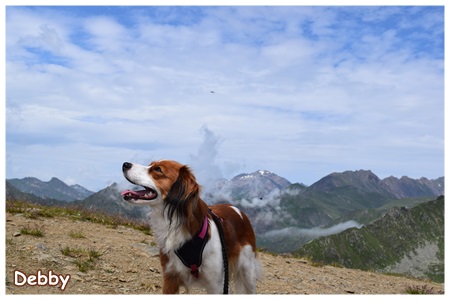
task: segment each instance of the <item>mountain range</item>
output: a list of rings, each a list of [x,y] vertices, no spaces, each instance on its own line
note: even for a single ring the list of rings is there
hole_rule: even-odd
[[[253,223],[257,233],[261,233],[290,227],[305,228],[326,227],[357,218],[358,222],[367,223],[373,221],[381,212],[372,214],[372,211],[406,197],[413,198],[421,197],[430,200],[444,193],[444,177],[432,180],[424,178],[418,179],[412,179],[405,176],[401,178],[389,177],[382,180],[372,172],[367,170],[360,170],[329,174],[310,186],[298,183],[293,184],[276,174],[266,171],[257,171],[252,173],[239,175],[228,181],[222,180],[204,195],[204,199],[209,203],[227,202],[237,206],[248,214]]]
[[[361,170],[357,171],[347,171],[340,173],[333,173],[321,179],[310,187],[322,191],[329,192],[341,187],[351,186],[361,191],[372,193],[376,193],[399,199],[443,194],[444,190],[444,176],[434,180],[432,180],[423,177],[419,179],[412,179],[406,176],[401,177],[400,179],[392,176],[386,178],[382,180],[369,170]]]
[[[439,281],[443,279],[443,217],[444,197],[435,198],[445,193],[445,184],[444,177],[430,180],[426,178],[414,179],[404,176],[400,178],[392,177],[381,179],[369,170],[348,171],[331,173],[310,186],[299,183],[292,183],[284,178],[266,170],[259,170],[252,173],[240,174],[229,180],[224,179],[218,180],[203,188],[202,198],[209,204],[222,203],[229,203],[238,207],[248,215],[256,232],[258,248],[280,253],[289,252],[325,263],[340,264],[350,268],[370,268],[374,270],[423,276]],[[140,219],[146,218],[150,208],[133,206],[123,201],[118,184],[115,183],[95,193],[77,185],[68,185],[56,178],[52,178],[48,183],[35,178],[28,178],[6,180],[6,200],[23,200],[46,205],[70,205],[126,217]],[[430,260],[425,261],[423,255],[433,254]]]
[[[77,184],[73,185],[68,185],[59,179],[55,177],[51,178],[51,181],[45,182],[33,177],[26,177],[22,179],[10,179],[6,181],[19,190],[25,193],[29,193],[44,199],[53,199],[62,201],[71,202],[77,200],[81,200],[95,193],[90,191],[83,187]]]
[[[218,180],[203,189],[202,197],[208,204],[221,203],[231,203],[245,212],[251,220],[257,236],[259,246],[275,252],[291,252],[313,239],[334,232],[337,228],[341,231],[348,228],[368,224],[378,218],[389,208],[401,205],[410,207],[431,200],[444,193],[444,177],[432,180],[424,178],[418,179],[389,177],[382,180],[371,171],[363,170],[329,174],[310,186],[299,183],[292,183],[284,178],[266,170],[259,170],[252,173],[240,174],[229,180]],[[87,190],[79,186],[69,186],[55,177],[47,183],[34,178],[29,177],[22,179],[7,179],[7,194],[11,186],[30,197],[37,196],[54,205],[56,200],[71,202],[71,204],[112,214],[117,214],[133,218],[145,218],[148,212],[148,208],[132,206],[123,201],[117,184],[113,184],[96,193]],[[19,197],[26,197],[22,193]]]

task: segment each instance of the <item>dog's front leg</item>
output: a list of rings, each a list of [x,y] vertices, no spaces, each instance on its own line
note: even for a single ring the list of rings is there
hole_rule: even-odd
[[[160,260],[163,271],[163,284],[162,288],[163,294],[175,294],[179,293],[179,289],[182,283],[178,275],[173,274],[168,268],[167,266],[169,261],[169,257],[160,250]]]
[[[178,276],[176,276],[176,277],[171,274],[163,274],[163,285],[162,290],[163,288],[163,294],[178,294],[181,283]]]

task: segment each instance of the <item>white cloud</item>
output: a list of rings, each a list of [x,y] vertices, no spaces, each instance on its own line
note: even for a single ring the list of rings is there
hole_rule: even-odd
[[[378,174],[438,177],[443,173],[443,55],[438,33],[442,26],[441,11],[410,12],[406,9],[299,7],[224,7],[186,8],[182,12],[174,8],[159,7],[147,12],[138,7],[126,8],[126,13],[103,12],[98,14],[68,13],[68,9],[8,7],[6,22],[7,153],[11,159],[32,155],[31,149],[52,148],[52,143],[81,162],[85,152],[70,150],[81,148],[98,154],[97,161],[111,162],[110,152],[129,157],[134,150],[139,157],[168,158],[188,161],[201,143],[200,129],[205,125],[221,138],[218,162],[233,162],[250,172],[256,169],[268,169],[290,179],[310,184],[330,172],[348,169],[371,169]],[[28,176],[24,167],[18,168],[7,165],[7,178]],[[418,169],[410,163],[430,159]],[[76,170],[66,178],[78,179]],[[64,159],[58,152],[51,159]],[[107,155],[93,149],[102,148]]]
[[[327,236],[340,233],[350,228],[356,228],[360,229],[364,226],[355,221],[351,220],[341,223],[340,223],[328,228],[322,228],[320,227],[304,229],[304,228],[289,227],[277,230],[270,231],[264,234],[265,237],[278,236],[276,237],[283,236],[299,236],[308,237],[312,239],[315,239],[323,236]]]

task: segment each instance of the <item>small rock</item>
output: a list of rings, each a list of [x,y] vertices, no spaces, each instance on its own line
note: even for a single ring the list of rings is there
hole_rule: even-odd
[[[41,251],[47,251],[48,249],[43,243],[39,243],[35,245],[37,247],[35,248]]]
[[[50,255],[48,254],[42,253],[38,253],[34,258],[39,262],[57,262],[57,260]]]
[[[298,260],[298,262],[304,264],[308,264],[308,261],[304,260]]]
[[[15,232],[12,234],[14,238],[15,237],[21,236],[21,233],[19,232]]]
[[[82,281],[84,280],[79,276],[77,275],[72,275],[71,278],[71,280]]]

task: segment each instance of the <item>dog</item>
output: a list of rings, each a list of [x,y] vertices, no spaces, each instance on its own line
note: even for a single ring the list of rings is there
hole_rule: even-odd
[[[261,266],[257,257],[256,248],[256,237],[247,215],[236,207],[226,204],[220,204],[209,206],[200,198],[201,188],[189,167],[172,160],[161,160],[153,162],[146,166],[128,162],[123,163],[122,170],[125,177],[128,181],[144,188],[136,191],[128,190],[122,192],[123,199],[131,204],[151,206],[150,224],[155,235],[160,249],[160,260],[163,272],[163,279],[162,290],[164,294],[174,294],[180,292],[180,287],[184,287],[188,294],[190,288],[198,285],[206,289],[207,294],[218,294],[224,292],[227,278],[225,268],[229,268],[233,281],[236,293],[256,294],[256,281],[260,276]],[[224,250],[221,241],[219,226],[223,229],[223,238],[226,246]]]

